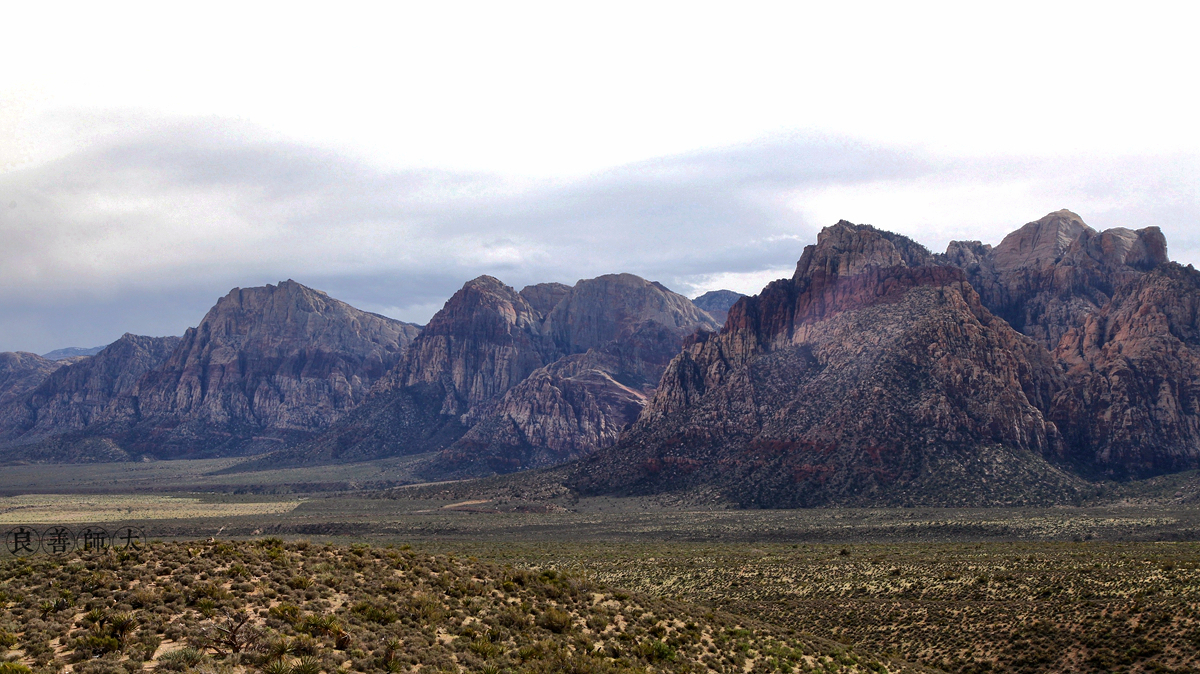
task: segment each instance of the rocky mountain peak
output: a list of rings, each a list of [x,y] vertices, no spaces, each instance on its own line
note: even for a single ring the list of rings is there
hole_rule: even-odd
[[[852,276],[861,273],[868,267],[920,266],[929,263],[934,259],[927,249],[904,236],[880,230],[868,225],[858,225],[842,220],[836,224],[822,229],[818,236],[817,243],[806,247],[798,263],[794,278],[798,279],[810,277],[819,272],[834,276]]]
[[[690,333],[697,329],[717,330],[719,324],[685,297],[669,290],[660,284],[628,273],[606,275],[579,281],[546,318],[548,332],[560,349],[568,353],[582,352],[630,335],[648,322],[675,331]]]
[[[485,275],[469,281],[447,301],[442,309],[432,318],[406,358],[399,383],[405,386],[431,385],[439,387],[444,398],[440,413],[448,415],[464,414],[507,390],[545,363],[547,347],[542,338],[542,316],[522,295],[496,278]],[[530,292],[540,304],[554,289],[546,287],[541,293]]]
[[[547,314],[571,291],[571,287],[565,284],[552,282],[532,285],[527,286],[520,291],[520,295],[543,317]]]
[[[1004,271],[1030,267],[1043,268],[1058,263],[1084,234],[1096,234],[1094,230],[1085,223],[1079,215],[1065,209],[1051,213],[1036,221],[1031,222],[1006,236],[991,254],[997,270]]]
[[[539,314],[524,297],[495,277],[484,275],[469,281],[446,302],[442,309],[431,319],[424,332],[430,335],[459,334],[466,328],[476,337],[505,340],[514,329],[538,333]]]
[[[1114,228],[1099,232],[1087,225],[1076,213],[1063,209],[1026,224],[1007,236],[995,248],[976,242],[951,242],[941,261],[962,268],[988,308],[1008,321],[1021,332],[1040,341],[1048,349],[1053,350],[1066,332],[1102,306],[1122,287],[1135,281],[1143,273],[1168,261],[1165,238],[1157,226],[1136,230]]]
[[[722,289],[707,292],[693,299],[693,303],[708,313],[719,323],[724,323],[730,309],[743,295],[734,291]]]

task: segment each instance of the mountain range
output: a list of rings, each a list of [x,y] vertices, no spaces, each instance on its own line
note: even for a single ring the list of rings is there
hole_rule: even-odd
[[[1098,480],[1139,478],[1200,467],[1200,272],[1168,261],[1166,240],[1157,228],[1095,230],[1065,209],[1018,228],[994,247],[975,241],[953,242],[939,254],[904,236],[843,221],[824,229],[802,255],[792,277],[773,282],[752,298],[721,290],[692,300],[629,273],[514,289],[487,275],[467,282],[423,328],[365,312],[295,282],[230,291],[183,337],[125,336],[95,354],[55,360],[25,353],[0,353],[0,461],[92,461],[254,455],[240,470],[418,455],[417,474],[431,481],[565,465],[551,473],[579,494],[682,492],[759,508],[835,504],[1022,504],[1070,502],[1087,496]]]

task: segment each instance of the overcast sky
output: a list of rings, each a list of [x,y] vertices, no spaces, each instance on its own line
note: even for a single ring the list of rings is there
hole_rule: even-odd
[[[689,295],[724,287],[750,294],[790,270],[818,230],[842,218],[907,234],[938,251],[954,238],[998,243],[1005,233],[1054,209],[1071,208],[1096,228],[1161,226],[1173,259],[1200,265],[1200,155],[1197,11],[1183,4],[1105,13],[1096,5],[848,5],[840,6],[609,3],[537,5],[422,3],[331,10],[332,5],[150,4],[7,9],[0,51],[0,351],[102,345],[124,333],[182,334],[228,289],[295,279],[365,309],[422,324],[467,279],[487,272],[516,287],[627,270]]]

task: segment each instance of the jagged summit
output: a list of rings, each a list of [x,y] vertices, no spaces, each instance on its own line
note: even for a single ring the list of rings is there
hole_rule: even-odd
[[[1200,272],[1171,263],[1159,228],[1096,230],[1065,209],[1019,227],[995,246],[957,240],[936,256],[908,237],[844,220],[824,229],[803,253],[792,277],[773,282],[752,298],[722,290],[690,301],[659,283],[627,273],[513,289],[491,275],[472,279],[450,298],[425,329],[364,312],[294,281],[229,291],[183,338],[124,337],[91,358],[56,363],[30,354],[0,354],[0,444],[9,459],[101,459],[227,455],[285,447],[257,461],[260,466],[431,453],[413,466],[421,478],[440,479],[517,470],[591,456],[571,469],[571,485],[582,492],[708,490],[747,505],[774,506],[828,503],[997,504],[1071,502],[1090,488],[1079,476],[1135,477],[1200,467]]]
[[[837,224],[822,229],[818,236],[817,243],[806,247],[797,265],[794,279],[808,278],[818,272],[836,276],[854,276],[869,267],[917,266],[927,264],[932,260],[932,256],[926,248],[904,236],[877,229],[869,225],[857,225],[841,219]]]

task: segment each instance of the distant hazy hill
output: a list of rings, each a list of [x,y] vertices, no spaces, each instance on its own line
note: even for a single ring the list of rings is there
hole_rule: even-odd
[[[42,355],[43,358],[53,361],[61,360],[69,358],[95,355],[105,348],[104,346],[99,346],[90,348],[78,347],[70,347],[57,349]]]
[[[730,290],[716,290],[707,292],[691,300],[695,305],[707,312],[720,323],[724,323],[729,310],[744,295]]]

